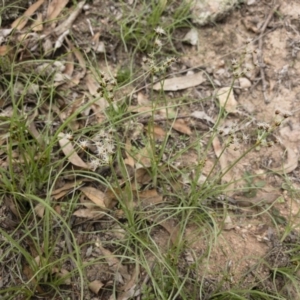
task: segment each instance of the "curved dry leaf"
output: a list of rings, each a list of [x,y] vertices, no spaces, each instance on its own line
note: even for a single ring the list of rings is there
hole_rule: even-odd
[[[163,81],[157,83],[153,85],[153,90],[161,90],[161,89],[165,91],[176,91],[189,88],[192,87],[197,86],[204,82],[205,78],[203,77],[203,73],[199,72],[191,75],[182,76],[180,77],[170,78]]]
[[[57,18],[66,5],[68,4],[69,0],[53,0],[49,5],[47,10],[47,14],[46,19],[47,21],[51,21]]]
[[[151,166],[151,157],[153,156],[152,153],[153,152],[151,146],[150,142],[148,142],[148,143],[145,147],[141,149],[134,159],[136,159],[137,163],[142,166],[142,167],[147,168]]]
[[[73,73],[74,69],[74,61],[73,54],[70,52],[69,51],[67,58],[67,60],[65,64],[65,68],[63,72],[66,76],[71,77]]]
[[[30,16],[32,16],[39,7],[43,4],[45,0],[40,0],[30,6],[24,13],[22,16],[17,19],[12,23],[11,27],[19,30],[23,29],[27,23],[28,20]]]
[[[94,203],[98,206],[103,209],[107,209],[107,208],[106,204],[108,200],[106,195],[101,191],[95,188],[91,187],[83,187],[79,189],[85,194],[85,196],[88,198]]]
[[[59,133],[58,136],[59,140],[59,144],[63,152],[70,162],[74,165],[85,169],[89,169],[89,167],[78,155],[75,151],[72,144],[71,144],[70,140],[65,137],[65,134],[61,133]]]
[[[282,167],[271,169],[271,171],[280,174],[286,174],[291,172],[297,168],[298,166],[299,155],[292,149],[290,148],[286,148],[287,156],[287,161],[284,163]]]
[[[98,91],[100,86],[99,84],[92,75],[93,74],[87,74],[85,77],[85,79],[86,85],[91,95],[94,96],[98,94]]]
[[[172,123],[172,128],[179,132],[187,135],[191,135],[192,133],[192,132],[189,126],[187,125],[186,124],[182,119],[180,119],[176,120],[176,121]]]
[[[131,279],[131,277],[126,267],[122,265],[119,259],[109,250],[103,247],[101,242],[98,238],[97,241],[95,244],[100,250],[101,251],[103,256],[107,262],[110,268],[115,274],[117,276],[117,280],[121,283],[123,284],[124,283],[123,278],[127,281]]]
[[[220,88],[217,94],[220,104],[220,106],[224,107],[227,112],[232,113],[236,112],[238,110],[236,110],[238,103],[235,98],[234,96],[233,89],[230,87],[222,87],[224,88]]]
[[[204,120],[213,125],[215,124],[215,121],[203,111],[196,111],[192,112],[190,116],[195,118],[198,119]]]
[[[97,280],[93,280],[95,281],[90,282],[88,286],[91,291],[96,294],[98,294],[101,289],[104,285],[101,281]]]
[[[92,209],[77,209],[73,214],[74,216],[82,218],[91,219],[100,219],[105,216],[105,213]]]
[[[135,164],[135,162],[132,156],[129,155],[131,154],[129,154],[131,150],[131,143],[129,139],[127,139],[126,142],[125,146],[126,154],[127,157],[124,159],[124,163],[129,166],[133,168],[134,168]]]
[[[153,190],[146,190],[139,193],[138,196],[142,203],[142,206],[148,206],[158,204],[163,202],[163,198],[162,195],[159,195],[156,189],[151,189]]]
[[[153,125],[153,128],[150,129],[150,133],[153,133],[154,137],[155,140],[162,141],[164,140],[167,134],[163,129],[163,128],[158,125]]]
[[[52,269],[52,274],[56,274],[60,279],[62,279],[64,284],[69,285],[71,284],[70,273],[68,270],[61,268],[63,269],[59,269],[55,267],[53,268]]]
[[[61,198],[67,194],[72,190],[81,186],[83,181],[81,179],[80,181],[76,181],[67,183],[62,186],[62,187],[52,191],[51,196],[53,196],[55,200],[57,200]]]
[[[32,30],[36,32],[44,30],[43,29],[43,21],[42,17],[43,17],[41,13],[38,13],[37,16],[36,20],[33,23],[31,27]]]
[[[152,178],[150,174],[151,174],[151,170],[143,167],[139,168],[138,168],[135,173],[135,181],[139,184],[147,184],[151,182]]]
[[[62,33],[71,28],[72,24],[80,13],[85,3],[85,1],[80,1],[82,2],[78,2],[76,7],[65,21],[55,28],[54,31],[57,36],[61,35]]]
[[[41,203],[39,203],[35,206],[34,210],[37,216],[40,216],[38,217],[43,218],[45,210],[45,206]]]
[[[160,225],[166,230],[169,232],[171,241],[172,241],[173,245],[176,245],[177,241],[178,243],[179,230],[178,226],[174,225],[174,222],[172,220],[168,219],[169,220],[164,220],[158,223]]]

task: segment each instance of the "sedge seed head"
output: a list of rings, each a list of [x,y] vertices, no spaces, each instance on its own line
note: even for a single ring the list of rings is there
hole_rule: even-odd
[[[88,147],[89,146],[89,142],[87,140],[83,139],[79,141],[79,145],[81,149],[86,150]]]
[[[159,35],[165,35],[166,33],[164,29],[161,27],[159,26],[155,28],[155,32]]]
[[[69,140],[72,141],[74,138],[72,134],[71,133],[67,133],[66,135],[65,133],[65,137]]]

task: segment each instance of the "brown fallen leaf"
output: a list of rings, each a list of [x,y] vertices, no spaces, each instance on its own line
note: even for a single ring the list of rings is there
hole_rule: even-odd
[[[271,171],[279,174],[287,174],[291,172],[297,168],[298,167],[299,159],[299,155],[292,149],[288,147],[286,148],[287,156],[287,161],[282,165],[284,166],[272,169],[271,170]]]
[[[98,211],[94,209],[88,208],[84,208],[86,209],[79,209],[75,211],[74,211],[73,215],[77,217],[89,219],[94,219],[92,220],[98,219],[96,220],[103,218],[106,214],[102,212]]]
[[[143,207],[153,205],[158,204],[163,202],[163,198],[162,195],[159,195],[156,189],[150,189],[152,190],[147,190],[139,192],[138,195],[137,195],[140,200]]]
[[[172,123],[172,128],[179,132],[187,135],[191,135],[192,133],[192,132],[190,128],[184,121],[185,120],[179,119],[176,120],[176,121]]]
[[[142,167],[147,168],[151,166],[152,156],[153,156],[152,151],[151,145],[150,142],[148,142],[145,147],[140,150],[134,159],[136,160],[137,164],[141,165]]]
[[[39,203],[35,206],[34,210],[37,216],[41,218],[43,218],[45,210],[45,206],[41,203]]]
[[[85,195],[88,198],[99,207],[102,209],[106,210],[107,208],[106,204],[108,201],[107,196],[101,191],[93,187],[87,187],[89,186],[85,187],[80,188],[80,189]]]
[[[75,85],[77,85],[80,81],[86,74],[86,61],[81,53],[73,44],[68,38],[65,38],[69,48],[76,58],[78,62],[80,67],[81,67],[81,71],[78,71],[71,79],[72,83]]]
[[[97,95],[98,93],[98,91],[100,87],[99,83],[96,81],[94,75],[93,77],[91,73],[90,73],[86,75],[85,78],[86,85],[88,89],[90,94],[93,96]]]
[[[47,10],[46,21],[51,21],[57,18],[61,12],[65,7],[68,4],[69,0],[53,0],[48,6]]]
[[[98,294],[101,289],[104,285],[101,281],[97,280],[95,280],[91,282],[88,285],[89,288],[93,293]]]
[[[51,196],[53,196],[55,200],[57,200],[69,193],[69,192],[74,190],[76,188],[80,187],[82,185],[83,181],[84,180],[80,180],[80,181],[69,182],[65,184],[62,187],[52,191]]]
[[[125,146],[126,154],[126,158],[124,159],[124,163],[132,168],[134,168],[135,164],[135,162],[133,158],[129,153],[130,153],[131,149],[132,148],[131,143],[129,139],[127,139],[126,142]]]
[[[32,16],[36,11],[44,2],[46,0],[39,0],[33,4],[26,10],[22,16],[17,19],[11,24],[11,28],[15,28],[16,29],[21,30],[24,28],[28,21],[30,16]]]
[[[153,138],[156,140],[161,141],[163,141],[167,135],[167,134],[164,130],[163,128],[158,125],[153,125],[153,127],[151,128],[149,128],[149,134],[153,134]]]
[[[226,111],[230,113],[234,113],[237,111],[237,107],[238,103],[235,98],[234,95],[232,87],[222,87],[224,88],[220,88],[217,94],[220,104],[220,106],[225,108]]]
[[[24,264],[23,269],[23,273],[26,277],[29,282],[31,282],[32,286],[34,286],[37,292],[41,294],[44,294],[45,292],[41,286],[39,285],[37,280],[35,274],[32,269],[28,264]]]
[[[65,134],[61,133],[59,133],[58,136],[59,140],[59,144],[63,152],[70,162],[74,165],[85,169],[89,169],[89,167],[78,155],[75,151],[72,144],[70,140],[65,137]]]
[[[142,168],[138,168],[135,172],[135,180],[138,184],[142,184],[144,185],[150,183],[152,179],[151,175],[151,171],[150,169],[141,167]]]
[[[81,184],[81,181],[77,181],[73,182],[70,182],[63,185],[62,187],[52,191],[51,195],[53,196],[61,193],[62,192],[66,191],[67,193],[70,190],[74,189],[75,186],[76,188],[76,186]]]
[[[70,285],[71,283],[71,278],[70,278],[71,276],[69,271],[65,269],[61,268],[62,269],[59,269],[55,267],[51,269],[53,275],[54,274],[61,279],[62,279],[63,284]]]
[[[82,2],[78,2],[76,6],[67,19],[54,29],[54,33],[58,36],[59,36],[66,31],[70,29],[73,23],[77,17],[80,13],[85,3],[85,1],[80,1]]]
[[[151,107],[152,104],[150,100],[149,100],[147,95],[141,92],[139,92],[137,96],[137,102],[139,106],[142,106]]]
[[[176,91],[200,85],[202,83],[206,80],[205,79],[202,72],[201,72],[190,75],[166,79],[153,85],[153,90],[161,90],[161,89],[165,91]]]
[[[100,250],[101,251],[103,256],[107,262],[110,268],[114,273],[116,277],[116,280],[122,284],[124,284],[124,282],[123,277],[127,283],[131,278],[130,274],[128,272],[127,268],[121,264],[120,260],[110,251],[104,248],[101,242],[98,238],[95,244]]]
[[[65,64],[65,68],[63,72],[63,74],[71,78],[73,74],[74,68],[74,58],[72,53],[70,51],[67,56],[67,60]]]
[[[33,23],[31,27],[32,30],[36,32],[41,32],[43,29],[43,17],[42,13],[38,13],[37,16],[36,20]]]

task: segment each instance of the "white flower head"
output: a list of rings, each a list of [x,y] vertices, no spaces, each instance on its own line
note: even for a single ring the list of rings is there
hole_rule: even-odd
[[[82,148],[84,150],[88,148],[89,144],[88,140],[82,139],[79,141],[79,145],[81,149]]]
[[[101,159],[104,164],[108,164],[109,162],[109,155],[107,153],[103,153]]]
[[[98,156],[102,156],[106,151],[106,150],[103,144],[99,145],[101,144],[97,145],[96,152],[96,153]]]
[[[165,35],[166,33],[164,29],[161,27],[159,26],[155,28],[155,32],[159,35]]]
[[[160,48],[162,47],[162,43],[160,39],[156,38],[154,42],[155,47]]]
[[[67,133],[66,135],[65,133],[65,138],[66,138],[71,141],[72,141],[74,137],[73,137],[72,133]]]
[[[93,158],[92,160],[91,158],[90,165],[91,169],[94,171],[99,167],[101,166],[101,163],[99,159],[97,158]]]

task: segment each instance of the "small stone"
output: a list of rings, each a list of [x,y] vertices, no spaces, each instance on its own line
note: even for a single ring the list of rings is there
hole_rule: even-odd
[[[239,77],[239,84],[242,89],[246,89],[251,87],[252,84],[250,80],[245,77],[241,77],[240,79]]]
[[[194,46],[198,44],[198,32],[196,28],[192,28],[185,36],[182,40]]]

